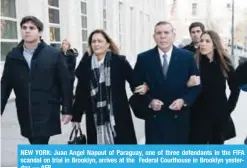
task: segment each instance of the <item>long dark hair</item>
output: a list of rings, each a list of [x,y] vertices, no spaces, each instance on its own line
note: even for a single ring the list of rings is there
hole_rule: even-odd
[[[225,77],[228,77],[227,73],[232,65],[231,59],[230,58],[225,48],[224,48],[220,38],[219,34],[212,30],[208,30],[204,32],[203,32],[201,36],[201,37],[206,34],[208,34],[210,37],[213,43],[214,51],[214,57],[218,57],[218,58],[220,65],[221,70]],[[199,66],[201,59],[202,56],[199,50],[198,49],[196,55],[197,65]]]
[[[117,46],[105,31],[101,29],[97,29],[93,31],[90,35],[88,39],[89,53],[90,55],[93,54],[92,45],[91,47],[92,42],[92,38],[94,34],[99,33],[103,35],[107,42],[107,43],[111,44],[110,45],[109,49],[112,50],[110,51],[116,54],[119,54],[119,48]]]

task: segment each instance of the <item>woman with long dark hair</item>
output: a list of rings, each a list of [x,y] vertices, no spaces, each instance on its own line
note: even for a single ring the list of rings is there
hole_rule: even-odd
[[[202,91],[194,105],[192,110],[191,117],[191,127],[190,142],[193,144],[223,144],[225,140],[227,140],[236,136],[235,129],[233,122],[230,116],[234,109],[238,100],[240,90],[237,83],[235,72],[233,65],[230,60],[221,42],[220,36],[216,32],[209,30],[203,33],[200,40],[199,49],[196,55],[196,59],[200,72],[200,78],[202,87]],[[227,97],[226,92],[226,84],[227,82],[230,90],[230,95],[231,96]],[[189,86],[193,86],[193,81],[189,81],[188,84]]]

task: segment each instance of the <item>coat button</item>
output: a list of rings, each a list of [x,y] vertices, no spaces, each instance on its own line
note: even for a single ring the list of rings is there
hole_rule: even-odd
[[[153,118],[156,118],[156,115],[153,115]]]
[[[175,115],[174,118],[177,119],[178,117],[178,115]]]

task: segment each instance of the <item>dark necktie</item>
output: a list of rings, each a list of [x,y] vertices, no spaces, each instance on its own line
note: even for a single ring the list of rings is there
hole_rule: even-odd
[[[162,67],[165,78],[167,75],[168,65],[167,56],[165,53],[163,56],[163,63]]]

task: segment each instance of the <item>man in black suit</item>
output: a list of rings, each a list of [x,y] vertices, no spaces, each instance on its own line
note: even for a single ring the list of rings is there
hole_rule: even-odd
[[[201,34],[205,31],[205,29],[204,25],[200,22],[193,22],[189,27],[189,31],[191,38],[192,42],[188,45],[185,46],[184,49],[188,50],[194,53],[195,53],[197,49],[199,46],[200,38]]]
[[[190,107],[196,98],[200,90],[200,85],[190,88],[187,87],[187,82],[192,75],[197,75],[198,71],[193,57],[193,53],[173,46],[175,35],[173,27],[170,22],[162,21],[157,23],[154,30],[154,39],[157,45],[156,47],[140,54],[138,56],[133,75],[135,86],[142,85],[145,81],[150,89],[144,96],[136,95],[135,96],[141,99],[134,99],[137,101],[130,101],[131,105],[136,116],[142,118],[147,122],[145,122],[146,144],[187,144],[188,142],[189,125]]]

